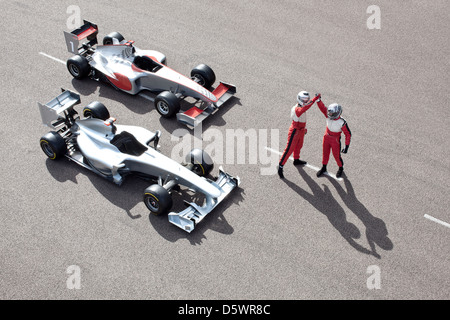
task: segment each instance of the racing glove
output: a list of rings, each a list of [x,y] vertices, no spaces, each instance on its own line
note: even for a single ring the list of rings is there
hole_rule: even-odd
[[[314,98],[312,99],[315,101],[321,101],[321,94],[320,93],[316,93]]]
[[[348,152],[349,146],[350,145],[346,145],[345,147],[341,152],[345,154]]]

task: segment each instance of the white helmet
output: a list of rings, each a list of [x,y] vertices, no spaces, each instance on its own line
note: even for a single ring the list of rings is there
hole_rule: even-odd
[[[332,120],[338,119],[341,115],[342,113],[342,109],[341,105],[337,104],[338,103],[333,103],[328,106],[327,111],[328,118]]]
[[[302,106],[306,104],[310,99],[310,96],[308,92],[304,91],[300,91],[297,96],[297,100],[299,105]]]

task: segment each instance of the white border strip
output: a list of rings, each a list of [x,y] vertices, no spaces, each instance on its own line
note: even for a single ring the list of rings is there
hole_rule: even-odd
[[[442,225],[446,227],[450,228],[450,224],[433,217],[428,215],[429,214],[425,214],[424,216],[425,218]]]
[[[62,64],[66,64],[67,63],[57,58],[51,56],[43,52],[39,52],[39,54],[46,57],[58,62]]]
[[[323,174],[326,175],[338,181],[342,181],[343,180],[342,178],[338,178],[334,175],[330,173],[326,172]],[[319,168],[314,166],[307,163],[305,166],[304,164],[304,166],[309,168],[317,172],[321,169]],[[282,153],[278,151],[268,147],[265,147],[265,149],[273,153],[275,153],[281,156],[282,154]],[[292,156],[289,159],[293,161],[294,160]]]

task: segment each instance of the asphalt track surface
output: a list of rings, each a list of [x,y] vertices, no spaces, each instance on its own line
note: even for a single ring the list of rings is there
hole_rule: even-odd
[[[0,21],[3,37],[1,71],[2,124],[0,128],[1,185],[0,298],[7,299],[404,299],[450,299],[450,292],[450,220],[450,150],[448,142],[450,55],[449,33],[450,5],[447,1],[345,1],[187,1],[1,1]],[[348,155],[344,155],[346,177],[340,181],[328,176],[317,178],[313,167],[296,168],[287,162],[284,181],[276,175],[261,175],[262,163],[224,163],[225,170],[240,177],[243,183],[189,235],[169,223],[166,217],[149,216],[141,197],[148,182],[132,177],[119,187],[67,160],[51,161],[40,150],[39,139],[48,129],[41,124],[37,102],[45,103],[58,94],[61,87],[78,91],[84,104],[99,99],[120,122],[162,131],[161,151],[168,155],[179,142],[173,138],[174,131],[184,125],[161,118],[146,98],[130,96],[100,82],[73,80],[63,64],[40,53],[65,61],[68,57],[62,31],[67,30],[67,7],[78,4],[82,18],[99,24],[99,39],[114,30],[135,41],[136,46],[165,52],[170,67],[186,75],[198,63],[210,64],[219,79],[236,84],[238,92],[233,100],[204,124],[203,129],[226,134],[226,130],[279,130],[278,144],[265,146],[282,151],[286,142],[290,109],[299,90],[322,93],[324,103],[340,102],[353,135]],[[315,105],[308,113],[308,130],[301,156],[312,166],[320,167],[322,138],[326,121]],[[381,8],[381,30],[367,29],[367,6],[374,4]],[[74,265],[81,269],[81,289],[67,289],[68,267]],[[380,287],[369,290],[367,282],[375,270],[380,270]],[[338,168],[331,158],[328,169],[333,175]],[[176,204],[189,195],[174,194]]]

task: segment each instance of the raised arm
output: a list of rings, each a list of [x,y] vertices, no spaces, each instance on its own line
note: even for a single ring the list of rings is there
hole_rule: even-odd
[[[317,101],[317,105],[319,109],[324,115],[326,118],[327,116],[327,109],[323,102],[321,100],[321,94],[319,93],[317,94],[316,92],[315,98]]]
[[[317,103],[317,105],[319,109],[324,115],[326,118],[327,116],[327,109],[323,102],[320,99]]]
[[[296,116],[299,117],[304,113],[318,100],[320,100],[320,94],[318,97],[317,95],[312,99],[308,102],[308,103],[301,107],[296,107],[295,110]]]

